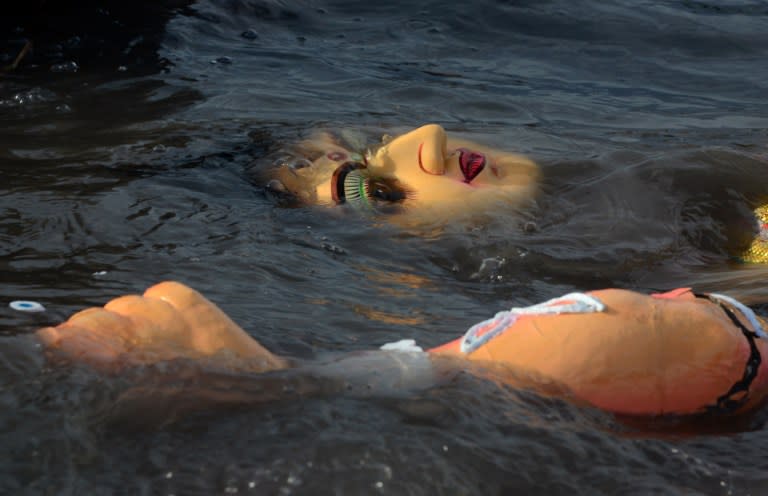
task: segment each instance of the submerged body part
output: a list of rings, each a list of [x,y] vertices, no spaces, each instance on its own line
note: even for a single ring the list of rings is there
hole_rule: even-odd
[[[434,353],[460,356],[469,360],[492,364],[504,364],[527,376],[560,383],[569,389],[573,397],[610,412],[629,415],[695,414],[711,412],[724,413],[744,412],[762,404],[768,394],[768,368],[763,361],[768,345],[762,325],[749,309],[729,298],[716,295],[695,295],[688,287],[662,294],[646,295],[625,290],[611,289],[566,296],[538,306],[533,312],[515,309],[503,315],[474,327],[479,337],[496,332],[491,338],[479,345],[467,346],[467,336],[430,350]],[[503,328],[494,330],[500,317]]]
[[[471,328],[463,337],[424,352],[410,345],[403,351],[387,351],[389,358],[372,360],[354,354],[325,367],[314,365],[318,376],[356,375],[376,373],[385,375],[396,369],[398,376],[388,381],[393,385],[425,387],[451,370],[465,370],[513,386],[551,393],[553,383],[569,399],[618,414],[638,416],[747,413],[762,405],[768,395],[768,366],[764,360],[768,347],[761,320],[747,307],[721,295],[698,295],[685,288],[662,294],[647,295],[625,290],[611,289],[572,294],[531,307],[513,308]],[[303,366],[274,354],[255,341],[210,302],[195,291],[177,282],[164,282],[151,288],[142,296],[121,297],[100,308],[84,309],[59,326],[42,329],[36,334],[49,350],[108,372],[128,366],[182,358],[199,360],[251,374]],[[359,364],[389,363],[387,370],[373,371]]]

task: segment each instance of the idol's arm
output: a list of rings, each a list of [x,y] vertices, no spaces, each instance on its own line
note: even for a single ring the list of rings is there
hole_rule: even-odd
[[[189,412],[219,406],[249,405],[290,399],[299,396],[316,396],[343,392],[355,396],[374,396],[389,395],[428,388],[451,377],[460,367],[455,359],[447,359],[424,352],[383,351],[379,350],[356,352],[299,363],[272,353],[245,332],[215,305],[187,286],[174,282],[164,282],[150,288],[141,296],[124,296],[111,301],[103,307],[90,308],[77,313],[60,325],[39,330],[36,334],[48,356],[90,366],[101,373],[118,376],[130,384],[117,401],[115,410],[120,417],[145,418],[150,414],[162,423]]]

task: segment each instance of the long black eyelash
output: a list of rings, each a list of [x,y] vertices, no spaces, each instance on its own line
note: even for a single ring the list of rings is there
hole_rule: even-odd
[[[367,176],[364,169],[358,169],[347,172],[343,184],[345,200],[355,207],[361,210],[391,213],[403,210],[403,201],[414,198],[416,193],[402,185],[397,179]]]
[[[370,178],[367,184],[370,197],[376,200],[392,203],[398,203],[404,201],[408,196],[408,192],[395,180],[388,180],[380,178]]]

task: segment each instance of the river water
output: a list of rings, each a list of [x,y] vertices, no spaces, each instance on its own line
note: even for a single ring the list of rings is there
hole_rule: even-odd
[[[626,426],[609,415],[467,377],[425,392],[378,398],[322,395],[234,410],[206,411],[160,427],[142,410],[129,422],[111,422],[104,413],[121,384],[79,367],[46,365],[22,343],[34,329],[120,294],[137,292],[157,281],[176,278],[201,291],[274,352],[306,359],[329,353],[369,349],[407,336],[429,346],[444,342],[499,310],[537,302],[574,290],[615,286],[646,291],[689,285],[729,293],[751,303],[764,303],[765,268],[739,264],[735,257],[750,232],[749,211],[768,197],[768,4],[746,0],[668,2],[655,0],[391,2],[201,0],[196,2],[69,2],[17,5],[3,18],[2,65],[12,64],[27,39],[35,43],[16,68],[0,75],[0,300],[33,299],[48,309],[35,315],[0,309],[0,339],[5,341],[0,380],[0,492],[7,494],[651,494],[758,495],[768,492],[768,437],[759,418],[706,435],[650,433]],[[449,132],[528,155],[542,166],[543,184],[534,204],[518,211],[490,212],[482,222],[418,232],[322,208],[282,208],[265,196],[260,174],[278,152],[316,129],[355,129],[368,136],[394,134],[428,122],[441,123]]]

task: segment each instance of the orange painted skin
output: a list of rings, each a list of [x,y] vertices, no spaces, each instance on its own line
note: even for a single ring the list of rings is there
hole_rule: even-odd
[[[513,326],[468,355],[462,353],[456,340],[428,351],[434,359],[454,364],[482,374],[484,364],[494,380],[504,376],[511,386],[561,385],[574,399],[614,413],[634,415],[694,414],[703,412],[742,378],[750,353],[749,342],[719,306],[684,289],[659,296],[650,296],[624,290],[610,289],[590,292],[606,306],[602,313],[522,316]],[[202,295],[180,283],[165,282],[148,289],[143,296],[120,297],[101,308],[85,309],[58,326],[41,329],[37,335],[50,351],[91,365],[103,371],[179,358],[204,359],[249,372],[261,372],[289,367],[289,361],[270,353]],[[768,369],[765,358],[749,389],[748,398],[738,411],[745,412],[761,405],[768,394]],[[754,339],[762,357],[768,356],[768,346],[763,338]],[[505,369],[512,373],[498,375],[498,369]]]
[[[719,306],[706,299],[696,297],[687,289],[666,297],[654,297],[624,290],[608,289],[589,293],[605,304],[606,310],[598,313],[522,316],[510,330],[499,335],[469,355],[460,352],[458,339],[429,351],[436,354],[460,355],[470,360],[493,364],[504,363],[524,376],[557,381],[570,390],[574,397],[607,411],[631,415],[701,413],[742,378],[750,352],[749,342]],[[748,410],[762,403],[768,390],[768,373],[764,364],[751,385],[749,399],[742,410]],[[768,346],[764,339],[755,339],[761,355],[765,357]]]
[[[64,323],[37,331],[38,338],[52,351],[91,365],[107,372],[126,365],[136,365],[183,358],[197,359],[214,357],[221,362],[256,372],[260,372],[288,367],[286,361],[268,351],[230,319],[215,305],[188,286],[174,282],[162,282],[148,289],[142,296],[136,295],[123,296],[112,300],[103,307],[93,307],[74,314]]]

